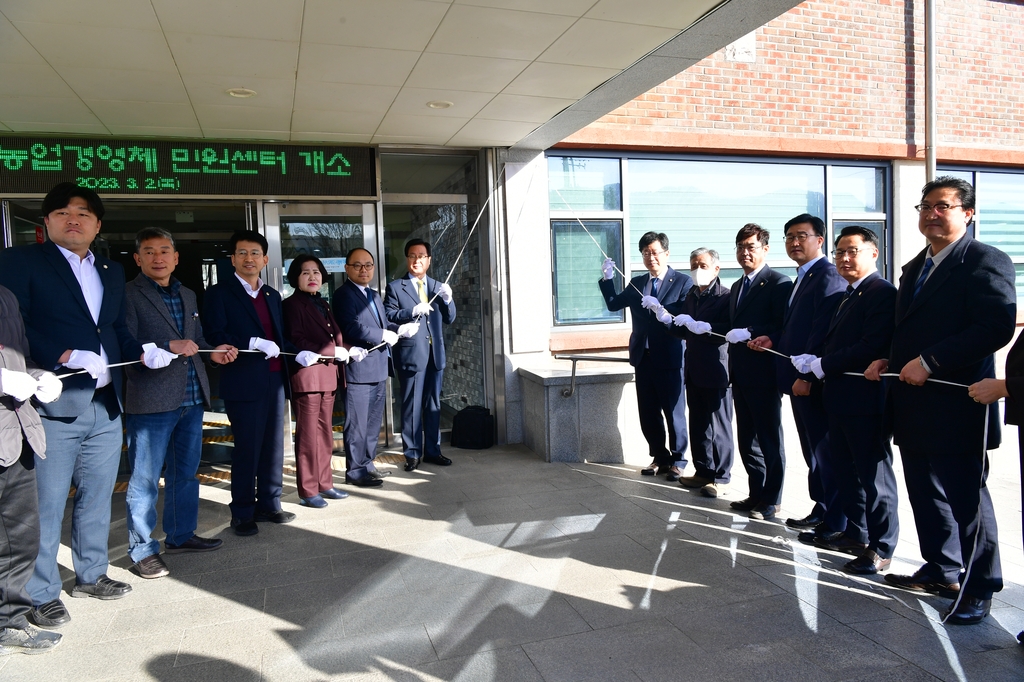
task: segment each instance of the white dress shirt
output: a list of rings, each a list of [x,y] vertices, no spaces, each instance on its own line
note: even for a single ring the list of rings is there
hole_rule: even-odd
[[[104,289],[101,279],[95,265],[95,257],[91,250],[83,258],[59,245],[55,245],[67,260],[79,284],[94,323],[98,323],[100,313],[102,305]],[[101,388],[111,383],[112,375],[108,366],[96,379],[96,387]],[[104,364],[109,366],[109,359],[101,344],[99,354]],[[86,350],[84,349],[71,349],[75,350]]]

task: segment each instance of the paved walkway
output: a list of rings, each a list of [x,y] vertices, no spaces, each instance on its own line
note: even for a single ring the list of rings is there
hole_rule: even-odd
[[[1024,650],[1014,639],[1024,625],[1024,573],[1016,446],[995,453],[991,485],[999,518],[1007,585],[983,625],[945,629],[935,619],[946,600],[888,589],[878,580],[852,578],[836,570],[848,557],[800,545],[782,523],[754,521],[731,513],[727,501],[744,497],[743,473],[727,497],[711,501],[671,483],[641,479],[633,465],[547,464],[521,446],[479,452],[445,449],[456,465],[406,474],[396,465],[382,490],[349,489],[351,497],[319,511],[298,507],[294,487],[286,487],[285,507],[299,515],[291,526],[262,525],[258,537],[238,538],[226,528],[228,492],[223,483],[202,485],[201,534],[224,537],[224,549],[206,555],[168,555],[171,577],[148,582],[128,571],[123,493],[115,495],[111,577],[133,583],[134,593],[118,602],[64,598],[73,618],[61,648],[45,656],[0,658],[2,682],[77,680],[425,680],[508,681],[855,680],[1024,680]],[[809,510],[804,469],[790,422],[786,439],[791,445],[784,511],[800,517]],[[911,513],[902,496],[903,533],[893,570],[913,571],[919,560]],[[63,568],[71,565],[66,545],[59,556]]]

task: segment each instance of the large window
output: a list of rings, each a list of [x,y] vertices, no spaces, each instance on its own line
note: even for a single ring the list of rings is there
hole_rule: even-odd
[[[553,284],[555,303],[555,325],[603,322],[621,322],[624,318],[623,311],[609,312],[597,283],[602,276],[601,267],[603,260],[602,251],[615,259],[622,251],[622,221],[610,220],[552,220]],[[622,278],[617,272],[613,281],[618,292],[623,285]]]

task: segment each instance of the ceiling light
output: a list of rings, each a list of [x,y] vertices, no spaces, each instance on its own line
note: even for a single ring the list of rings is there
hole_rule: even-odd
[[[250,98],[255,96],[259,93],[251,89],[245,88],[231,88],[227,90],[226,89],[226,93],[233,97],[238,98]]]
[[[453,102],[440,100],[426,102],[426,106],[432,109],[445,109],[449,108],[453,106]]]

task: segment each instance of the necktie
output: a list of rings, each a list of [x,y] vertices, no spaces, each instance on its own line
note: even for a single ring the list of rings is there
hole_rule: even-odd
[[[934,264],[933,259],[929,257],[926,259],[923,270],[915,285],[913,296],[915,299],[921,290]]]
[[[651,281],[651,286],[650,295],[656,298],[657,297],[658,283],[658,279],[654,277]]]
[[[846,292],[838,307],[836,311],[835,317],[837,320],[840,315],[848,301],[851,297],[855,290],[852,285],[848,285]]]
[[[799,269],[797,279],[795,283],[788,303],[791,304],[794,299],[798,289],[804,277],[805,271]]]
[[[750,285],[750,279],[746,274],[743,278],[743,283],[742,283],[740,292],[737,300],[737,304],[742,301],[749,291]]]
[[[379,324],[383,327],[382,319],[374,301],[373,294],[372,290],[367,287],[365,290],[365,294],[368,301],[368,304],[376,319]]]
[[[423,303],[429,303],[425,288],[424,280],[417,278],[415,280],[420,300]],[[428,344],[432,345],[432,340],[430,333],[429,322],[427,325]]]

